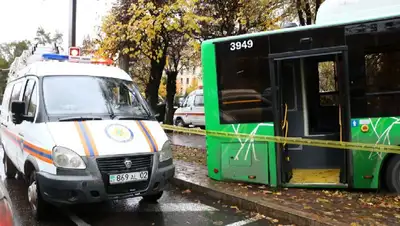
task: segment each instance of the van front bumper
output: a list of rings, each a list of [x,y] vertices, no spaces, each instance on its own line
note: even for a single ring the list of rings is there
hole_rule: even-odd
[[[55,204],[69,204],[92,203],[100,202],[117,199],[123,199],[141,196],[156,194],[163,190],[175,173],[175,167],[172,163],[172,159],[165,162],[162,166],[158,164],[153,169],[147,182],[138,182],[122,185],[123,186],[128,186],[130,191],[121,193],[112,192],[108,192],[109,185],[105,182],[101,173],[99,172],[88,175],[56,175],[38,171],[37,178],[41,195],[45,201]],[[146,183],[147,186],[139,185],[139,183]]]

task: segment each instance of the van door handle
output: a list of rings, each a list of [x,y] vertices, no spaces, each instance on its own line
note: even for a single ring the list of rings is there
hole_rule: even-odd
[[[19,136],[23,137],[25,136],[21,133],[18,133]]]
[[[7,128],[8,126],[6,124],[2,123],[1,124],[1,125]]]

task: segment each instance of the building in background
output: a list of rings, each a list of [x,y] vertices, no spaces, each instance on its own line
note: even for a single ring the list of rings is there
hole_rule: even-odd
[[[180,73],[178,74],[176,83],[177,91],[176,89],[176,94],[180,96],[183,96],[200,87],[202,87],[203,83],[202,82],[202,74],[201,67],[196,67],[196,68],[189,70],[184,70]]]

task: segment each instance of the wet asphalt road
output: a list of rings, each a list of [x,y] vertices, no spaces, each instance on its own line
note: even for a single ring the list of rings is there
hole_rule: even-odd
[[[62,226],[76,225],[83,226],[88,225],[99,226],[112,224],[116,226],[134,225],[139,226],[155,225],[166,226],[195,225],[220,225],[235,226],[246,225],[250,226],[263,225],[274,225],[270,220],[257,217],[246,211],[237,211],[235,207],[225,205],[217,200],[213,200],[206,196],[181,190],[171,185],[161,198],[158,203],[148,203],[140,202],[141,198],[136,198],[118,201],[113,201],[102,204],[82,205],[72,206],[67,209],[55,208],[49,213],[49,219],[45,222],[36,222],[31,216],[30,209],[27,197],[27,188],[23,181],[19,179],[5,179],[3,165],[1,160],[0,167],[0,180],[5,183],[15,209],[14,215],[21,226],[49,226],[53,225]],[[1,149],[0,154],[0,159],[3,160],[3,152]],[[276,222],[276,224],[284,224],[284,222]]]
[[[203,136],[193,134],[191,135],[187,134],[175,133],[167,133],[168,136],[172,143],[176,145],[189,146],[189,147],[200,148],[205,149],[205,137]]]

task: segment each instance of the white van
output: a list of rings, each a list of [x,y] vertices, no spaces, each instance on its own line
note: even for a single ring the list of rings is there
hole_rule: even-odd
[[[205,127],[204,101],[203,94],[203,89],[198,89],[193,91],[184,99],[183,103],[174,113],[174,125],[186,127],[187,126],[194,126]]]
[[[175,170],[173,163],[171,146],[166,134],[142,97],[129,75],[119,68],[101,65],[53,61],[51,62],[35,62],[18,72],[18,76],[7,84],[1,108],[1,143],[5,151],[4,160],[4,170],[8,178],[14,178],[17,173],[23,174],[29,186],[28,195],[34,216],[38,219],[46,217],[48,204],[71,204],[100,202],[112,199],[120,199],[141,196],[144,200],[155,201],[162,196],[165,185],[174,176]]]

